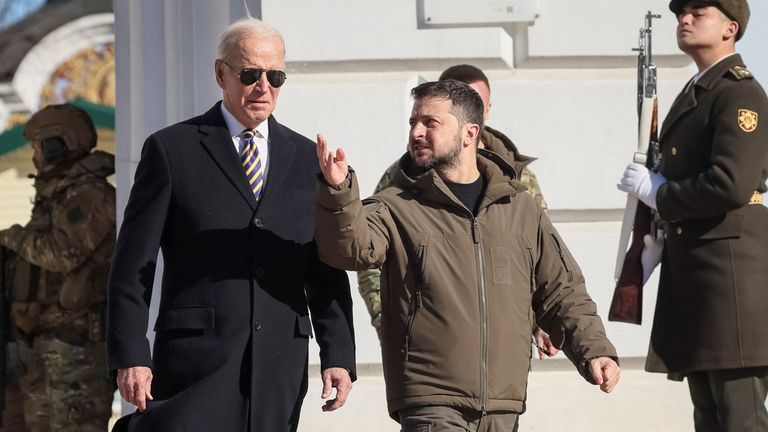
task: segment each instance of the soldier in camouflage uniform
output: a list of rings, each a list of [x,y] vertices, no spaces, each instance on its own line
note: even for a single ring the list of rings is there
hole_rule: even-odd
[[[3,431],[104,432],[110,416],[114,390],[107,368],[104,337],[105,323],[106,281],[115,241],[115,189],[105,178],[114,173],[114,157],[110,154],[92,150],[96,143],[95,128],[88,114],[74,106],[66,104],[49,106],[34,114],[23,132],[32,145],[37,173],[34,184],[36,194],[31,219],[25,226],[15,225],[0,232],[0,244],[14,254],[5,267],[6,294],[10,304],[10,341],[6,348],[7,363],[6,410]]]
[[[536,158],[522,155],[512,141],[502,133],[485,125],[480,137],[479,147],[488,149],[504,157],[515,169],[519,174],[519,181],[529,188],[527,192],[533,197],[542,209],[546,211],[547,205],[535,174],[527,166]],[[371,321],[381,341],[380,321],[381,317],[380,292],[380,272],[377,268],[358,272],[358,288],[371,317]],[[447,68],[440,76],[439,80],[453,79],[466,83],[479,93],[484,103],[484,120],[487,120],[490,108],[490,88],[486,75],[479,69],[470,65],[458,65]],[[540,357],[557,354],[558,350],[551,343],[548,336],[543,331],[537,330],[535,336],[537,346],[540,352]],[[374,190],[374,194],[391,185],[399,161],[395,161],[392,165],[387,168]]]

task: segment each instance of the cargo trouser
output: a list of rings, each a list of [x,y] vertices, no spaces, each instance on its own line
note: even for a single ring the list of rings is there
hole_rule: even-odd
[[[25,429],[15,426],[17,431],[42,432],[105,432],[111,414],[114,386],[108,376],[106,360],[106,347],[104,343],[92,343],[83,347],[68,344],[56,338],[40,337],[33,340],[32,346],[22,342],[8,344],[8,359],[14,362],[8,365],[11,381],[10,392],[6,392],[8,406],[22,406]],[[14,392],[14,386],[18,386],[19,392]]]
[[[518,414],[509,412],[489,412],[483,417],[479,411],[469,409],[440,406],[419,406],[399,410],[401,432],[516,432],[518,428]]]

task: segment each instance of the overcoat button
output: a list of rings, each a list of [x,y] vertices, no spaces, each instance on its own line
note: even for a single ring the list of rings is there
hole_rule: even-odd
[[[679,235],[681,235],[683,233],[683,229],[681,227],[677,227],[676,229],[676,233]]]
[[[257,228],[261,228],[263,225],[261,219],[255,217],[253,220],[253,225],[257,227]]]
[[[262,326],[263,326],[261,321],[255,321],[254,325],[254,329],[257,331],[261,330]]]

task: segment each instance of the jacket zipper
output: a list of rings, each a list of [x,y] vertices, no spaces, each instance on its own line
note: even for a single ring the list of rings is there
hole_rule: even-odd
[[[407,363],[409,355],[409,345],[416,316],[422,305],[421,290],[417,288],[411,300],[409,314],[406,323],[406,333],[402,349],[404,356],[404,363]]]
[[[480,382],[481,416],[487,415],[488,395],[488,361],[489,351],[488,330],[487,295],[486,290],[484,272],[484,260],[481,241],[479,225],[476,218],[472,215],[472,237],[475,248],[478,271],[480,306],[481,332]]]
[[[536,288],[535,279],[535,269],[533,253],[531,245],[526,245],[526,249],[528,254],[529,261],[530,281],[530,285],[531,285],[530,289],[531,293],[535,292]]]
[[[557,237],[555,234],[551,234],[557,248],[560,258],[567,272],[567,278],[568,282],[573,282],[573,275],[568,263],[568,261]]]

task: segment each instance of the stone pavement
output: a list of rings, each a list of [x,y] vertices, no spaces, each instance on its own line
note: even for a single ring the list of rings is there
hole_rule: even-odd
[[[534,361],[528,387],[528,411],[521,417],[520,432],[587,432],[645,432],[650,430],[664,432],[693,431],[692,408],[686,384],[667,380],[665,375],[647,373],[642,370],[643,358],[622,359],[622,374],[620,383],[611,394],[605,394],[583,380],[570,363],[563,359]],[[388,417],[385,406],[384,383],[380,365],[363,365],[348,402],[341,410],[331,413],[321,413],[322,402],[320,398],[321,386],[316,366],[311,372],[309,391],[304,403],[299,432],[334,431],[398,432],[400,426]]]

